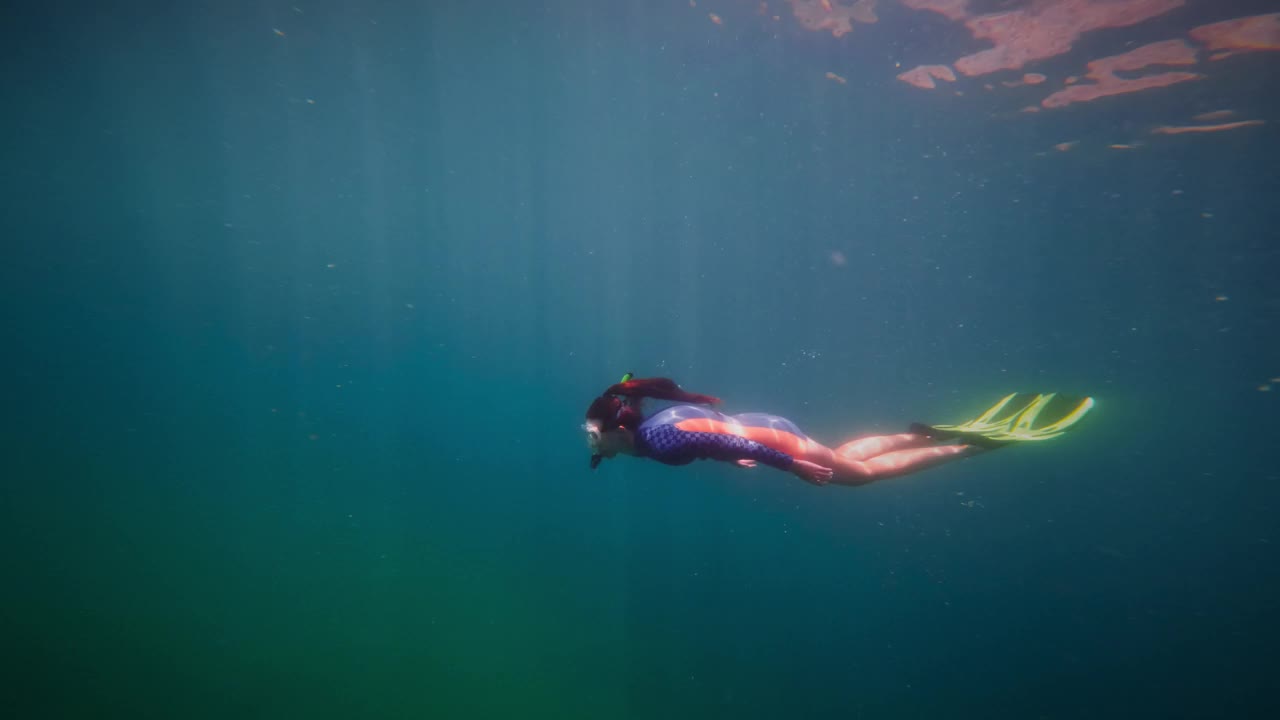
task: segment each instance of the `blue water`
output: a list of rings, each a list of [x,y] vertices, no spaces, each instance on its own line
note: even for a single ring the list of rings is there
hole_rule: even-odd
[[[215,3],[14,11],[3,56],[3,293],[6,381],[0,520],[7,700],[25,717],[428,717],[1047,718],[1272,716],[1278,603],[1276,426],[1280,394],[1280,284],[1277,55],[1230,58],[1210,80],[1028,116],[1022,95],[917,91],[894,80],[895,68],[954,58],[973,42],[941,20],[882,8],[882,22],[842,39],[756,20],[737,2],[384,3]],[[590,473],[579,425],[588,402],[624,372],[674,377],[688,389],[725,397],[727,410],[781,413],[822,441],[971,417],[1007,391],[1091,393],[1099,407],[1073,435],[859,488],[815,488],[776,471],[703,463],[677,469],[626,457]],[[1089,37],[1093,55],[1273,5],[1243,2],[1236,13],[1196,4],[1161,23]],[[1223,107],[1270,124],[1225,134],[1153,137],[1145,129]]]

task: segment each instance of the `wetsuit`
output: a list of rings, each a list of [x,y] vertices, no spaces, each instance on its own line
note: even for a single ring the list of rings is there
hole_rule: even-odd
[[[637,456],[648,457],[668,465],[685,465],[697,459],[711,459],[732,462],[750,459],[784,471],[791,468],[795,455],[801,454],[805,445],[813,442],[790,421],[780,417],[761,413],[748,413],[729,416],[707,408],[688,405],[681,405],[666,409],[645,420],[635,432],[635,447]]]

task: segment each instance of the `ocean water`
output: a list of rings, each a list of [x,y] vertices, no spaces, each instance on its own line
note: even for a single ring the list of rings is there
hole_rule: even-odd
[[[546,717],[945,718],[1273,717],[1279,608],[1280,411],[1278,54],[1263,51],[1198,64],[1203,80],[1036,113],[1018,112],[1045,93],[971,77],[925,92],[894,79],[914,64],[949,61],[984,46],[944,17],[882,1],[879,20],[840,38],[800,27],[785,3],[710,2],[215,2],[14,8],[5,21],[2,190],[5,420],[0,511],[6,699],[17,717],[360,718]],[[579,426],[589,401],[628,370],[725,398],[727,411],[781,413],[822,441],[970,417],[1011,391],[1093,394],[1099,406],[1072,435],[854,489],[810,486],[782,473],[705,462],[677,468],[621,457],[591,473]],[[1071,68],[1218,20],[1277,10],[1275,2],[1194,3],[1148,23],[1087,33],[1070,53],[1037,66],[1059,84]],[[1163,136],[1148,130],[1223,109],[1267,124],[1222,132]],[[1027,6],[974,2],[975,12]]]

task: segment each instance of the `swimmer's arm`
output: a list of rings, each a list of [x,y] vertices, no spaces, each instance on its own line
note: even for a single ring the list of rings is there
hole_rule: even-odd
[[[728,462],[752,461],[761,463],[780,470],[790,472],[794,461],[792,456],[770,448],[762,444],[736,435],[704,432],[682,432],[680,438],[686,450],[700,457]]]
[[[815,485],[826,485],[833,476],[833,470],[805,460],[798,459],[759,443],[734,435],[697,432],[684,432],[681,437],[687,442],[696,444],[697,456],[735,463],[743,467],[752,467],[758,462],[795,475],[805,481]]]

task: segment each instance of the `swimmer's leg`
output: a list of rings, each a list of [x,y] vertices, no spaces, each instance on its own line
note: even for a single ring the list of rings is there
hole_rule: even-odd
[[[932,446],[936,442],[924,434],[910,433],[874,436],[858,438],[845,443],[837,447],[835,453],[850,460],[863,461],[886,453],[904,449],[925,447]]]
[[[975,454],[982,449],[967,445],[943,445],[927,447],[917,447],[887,452],[864,460],[854,460],[837,453],[833,457],[836,464],[833,468],[835,472],[832,483],[844,485],[862,485],[882,479],[904,475]]]

